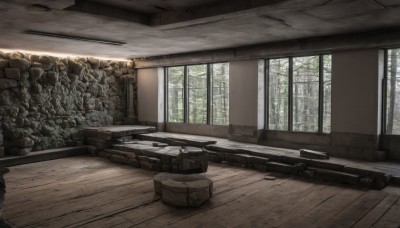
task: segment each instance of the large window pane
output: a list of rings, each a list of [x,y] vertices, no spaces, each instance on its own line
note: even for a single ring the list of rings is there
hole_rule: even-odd
[[[332,66],[332,59],[331,55],[324,55],[323,58],[323,88],[324,89],[323,96],[323,132],[326,133],[330,133],[331,129],[331,86],[332,76],[331,72]]]
[[[319,100],[319,56],[309,56],[307,57],[301,57],[293,58],[293,131],[312,132],[318,132]]]
[[[286,57],[285,59],[274,59],[270,60],[269,65],[269,130],[288,130],[288,92],[289,70],[289,61]]]
[[[189,101],[188,107],[189,123],[205,124],[207,121],[207,65],[194,65],[187,67],[188,71],[188,103]]]
[[[387,103],[386,111],[387,111],[386,117],[387,121],[386,126],[386,134],[400,134],[400,74],[399,70],[400,62],[400,49],[393,49],[388,51],[388,57],[387,64],[388,62],[387,71],[387,95],[386,99]]]
[[[169,67],[168,70],[168,122],[184,122],[184,67]]]
[[[212,85],[212,124],[221,125],[227,125],[229,122],[229,63],[220,63],[211,65]]]

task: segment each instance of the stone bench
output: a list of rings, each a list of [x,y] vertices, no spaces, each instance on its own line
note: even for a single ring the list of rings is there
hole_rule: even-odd
[[[208,153],[201,148],[195,147],[185,147],[161,145],[148,141],[140,141],[130,144],[114,144],[112,149],[106,149],[98,155],[109,159],[112,161],[137,167],[153,171],[157,171],[177,173],[197,173],[206,172],[208,168]]]
[[[187,175],[181,174],[161,173],[154,176],[154,188],[156,193],[161,195],[161,200],[165,203],[173,206],[184,207],[199,207],[211,198],[213,194],[213,182],[209,179],[201,175],[197,174],[191,174]]]

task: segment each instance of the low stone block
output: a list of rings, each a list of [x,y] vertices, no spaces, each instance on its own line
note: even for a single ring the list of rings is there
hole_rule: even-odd
[[[86,139],[87,144],[97,147],[97,149],[107,149],[112,147],[113,143],[114,142],[109,141],[101,140],[94,138],[90,137]]]
[[[97,155],[99,151],[97,148],[98,147],[93,146],[89,145],[91,146],[88,146],[88,152],[92,155]]]
[[[212,191],[212,181],[211,183],[207,180],[198,180],[200,181],[189,182],[187,183],[188,187],[188,191],[189,197],[188,196],[189,202],[189,207],[198,207],[205,203],[205,202],[209,200],[211,194],[210,193],[210,188]]]
[[[207,151],[208,153],[209,161],[217,163],[221,163],[222,159],[222,158],[219,154],[218,152],[208,151]]]
[[[128,161],[129,165],[137,168],[140,168],[140,163],[138,159],[132,158],[128,158]]]
[[[157,194],[161,194],[161,198],[163,202],[174,206],[185,207],[198,207],[207,201],[213,196],[213,184],[211,180],[203,176],[195,174],[188,175],[180,174],[162,173],[158,173],[154,178],[154,189]]]
[[[313,159],[329,159],[329,153],[326,152],[322,152],[310,150],[304,149],[300,149],[300,157],[308,158]]]
[[[246,168],[247,164],[247,155],[243,154],[236,154],[226,153],[225,156],[225,160],[232,163],[238,163],[244,165]]]
[[[389,183],[391,178],[391,175],[387,174],[383,175],[379,175],[375,176],[374,186],[375,188],[380,190],[381,189],[385,188]]]
[[[358,184],[359,182],[360,176],[356,174],[352,174],[343,172],[329,170],[310,167],[307,169],[315,172],[315,178],[318,179],[326,180],[331,181],[342,183],[353,184]]]
[[[182,149],[181,149],[179,154],[178,155],[178,160],[179,168],[181,173],[191,173],[206,172],[208,168],[208,153],[202,149],[201,148],[193,147],[186,147]]]
[[[109,159],[114,162],[124,164],[129,165],[129,162],[127,158],[119,155],[114,154],[112,155],[111,155]]]
[[[113,155],[105,151],[100,151],[98,154],[98,156],[103,158],[110,159],[110,157]]]
[[[142,156],[138,156],[138,158],[140,165],[141,168],[152,171],[161,171],[161,164],[160,159],[150,157]]]
[[[162,181],[162,201],[170,205],[182,207],[187,207],[189,206],[188,193],[188,189],[185,183],[172,180],[168,180]]]
[[[270,162],[266,163],[266,169],[270,171],[274,171],[283,173],[288,174],[293,174],[295,170],[294,166],[282,163],[276,162]]]

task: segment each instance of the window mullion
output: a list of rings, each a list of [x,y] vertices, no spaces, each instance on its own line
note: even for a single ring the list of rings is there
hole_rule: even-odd
[[[288,125],[288,131],[293,131],[293,59],[291,56],[289,59],[289,89],[288,93],[289,97],[288,100],[288,118],[289,116]]]
[[[168,111],[169,105],[168,101],[169,91],[169,86],[168,82],[169,82],[168,78],[168,74],[169,68],[164,68],[164,120],[165,122],[169,122]]]
[[[188,99],[188,70],[187,66],[184,66],[184,123],[188,123],[189,122],[188,119],[189,104]]]
[[[324,102],[324,61],[324,57],[323,55],[319,55],[319,103],[318,112],[318,132],[321,133],[323,132],[323,126],[324,114],[323,116],[324,110],[324,106],[323,108]]]
[[[265,120],[265,124],[264,128],[268,130],[269,130],[269,59],[267,59],[266,61],[265,59],[265,64],[264,81],[264,85],[265,91],[264,89],[265,95],[264,93],[265,99],[264,103],[265,107],[265,111],[264,115]]]
[[[388,49],[385,49],[384,52],[384,74],[382,82],[382,103],[381,114],[382,118],[381,123],[382,127],[381,128],[381,132],[382,134],[386,134],[387,132],[387,111],[388,113],[387,106],[387,98],[388,80],[387,82],[388,76]]]
[[[211,82],[212,84],[211,73],[211,64],[207,64],[207,124],[212,124],[212,96],[213,90],[212,92],[212,87]]]

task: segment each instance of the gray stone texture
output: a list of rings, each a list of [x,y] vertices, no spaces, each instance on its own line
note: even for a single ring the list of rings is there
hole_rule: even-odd
[[[186,175],[182,174],[161,173],[154,176],[154,189],[157,194],[161,194],[161,198],[163,202],[173,206],[186,207],[199,207],[207,201],[213,196],[213,182],[209,179],[201,175],[195,174]]]
[[[13,53],[0,56],[0,126],[3,130],[4,140],[4,146],[6,154],[23,155],[30,152],[67,146],[80,143],[72,141],[81,140],[74,137],[81,128],[94,127],[124,123],[126,116],[126,101],[125,80],[127,76],[136,78],[135,70],[125,62],[110,61],[82,58],[60,58],[48,56],[40,56],[17,53]]]

